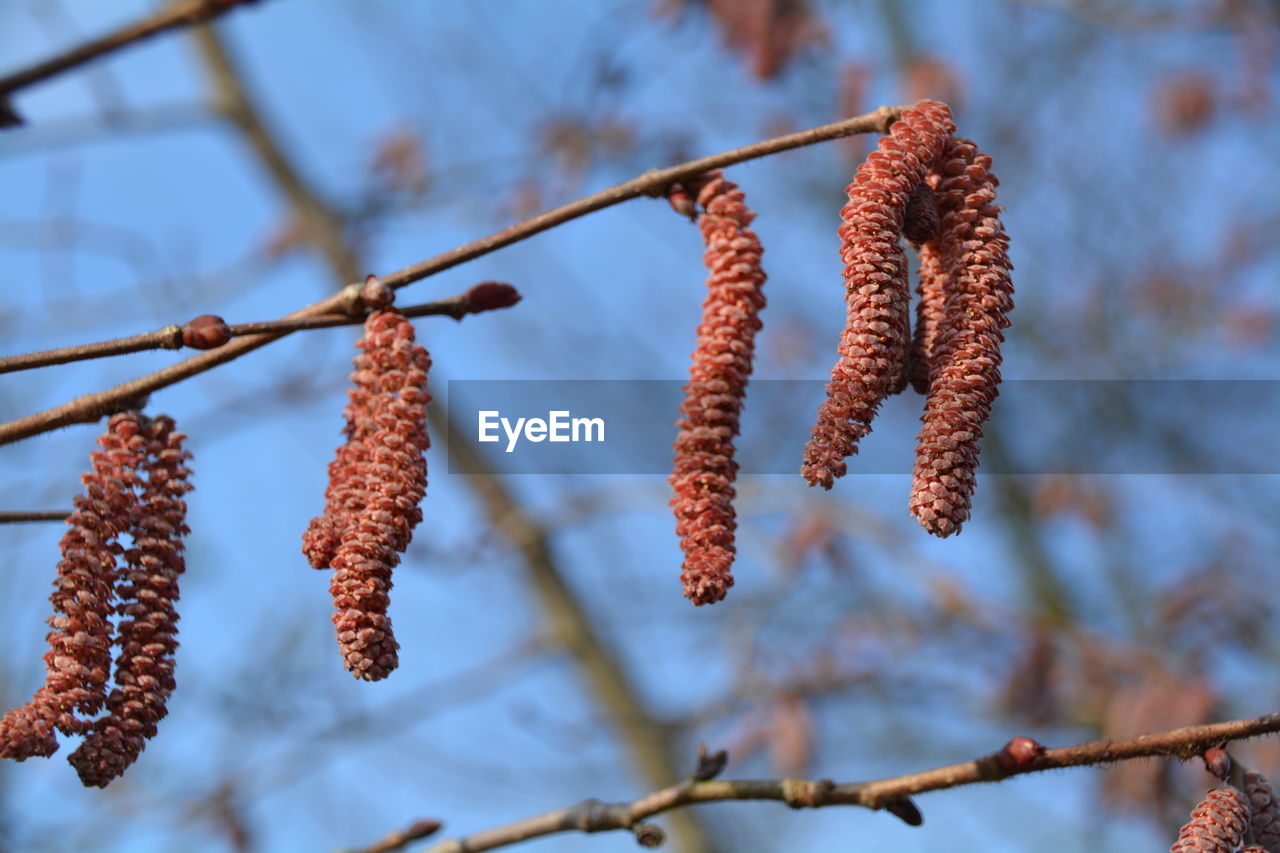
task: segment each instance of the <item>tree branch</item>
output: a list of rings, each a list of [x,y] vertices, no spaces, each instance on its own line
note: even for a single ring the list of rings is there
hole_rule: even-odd
[[[581,216],[642,196],[661,197],[670,185],[714,169],[800,147],[860,133],[885,132],[904,108],[882,106],[876,111],[841,121],[778,137],[664,169],[651,170],[631,180],[561,206],[480,239],[381,277],[388,286],[399,288],[517,242]],[[92,422],[148,394],[232,360],[288,334],[281,332],[241,338],[226,346],[95,394],[86,394],[60,406],[0,425],[0,446],[76,423]],[[348,312],[341,309],[350,302],[353,284],[337,294],[289,314],[291,318]],[[297,185],[284,179],[285,173],[269,168],[294,202],[325,206],[298,178]],[[314,212],[306,223],[308,233],[322,235],[317,244],[323,246],[341,238],[341,230],[322,225]],[[265,131],[261,132],[270,145],[254,145],[261,158],[269,161],[269,152],[281,149]],[[340,257],[332,257],[329,262],[347,278],[357,278],[339,264]],[[209,39],[203,30],[197,32],[202,45]],[[241,113],[240,123],[253,114]],[[298,174],[290,167],[288,174]]]
[[[425,853],[477,853],[535,838],[570,831],[590,833],[615,830],[644,831],[651,838],[656,828],[642,822],[658,814],[698,803],[737,801],[778,801],[796,809],[848,805],[890,810],[912,823],[906,815],[917,815],[908,798],[921,793],[1001,780],[1013,776],[1061,768],[1101,764],[1154,756],[1167,756],[1187,760],[1224,743],[1280,731],[1280,713],[1042,751],[1030,739],[1018,738],[996,753],[965,762],[879,780],[838,784],[828,780],[785,779],[767,780],[689,780],[628,802],[606,803],[593,799],[461,838],[444,841],[429,848]],[[1019,740],[1035,749],[1014,747]]]
[[[8,95],[18,90],[89,62],[100,57],[170,30],[204,22],[250,0],[187,0],[163,8],[150,17],[134,22],[108,34],[81,44],[63,53],[6,75],[0,78],[0,127],[14,126],[24,123],[8,104]]]
[[[137,406],[150,393],[199,374],[261,347],[283,336],[288,332],[243,336],[220,348],[194,356],[178,363],[106,390],[81,396],[59,406],[0,425],[0,446],[28,437],[77,423],[94,422],[102,417],[130,406]],[[359,297],[359,285],[352,284],[326,299],[307,306],[286,316],[292,318],[349,313],[349,308]]]
[[[0,524],[5,524],[35,522],[65,521],[71,515],[71,510],[51,510],[49,511],[10,511],[0,512]]]
[[[184,326],[171,324],[154,331],[117,339],[0,358],[0,374],[155,349],[180,349],[184,347]],[[284,333],[359,324],[366,320],[363,311],[350,315],[333,314],[230,325],[226,329],[231,338],[260,334]],[[469,314],[478,313],[497,307],[509,307],[520,298],[509,285],[505,285],[514,296],[515,301],[500,305],[480,303],[473,299],[470,291],[444,299],[397,309],[407,317],[447,315],[458,321]],[[354,303],[352,309],[360,309],[360,304]]]

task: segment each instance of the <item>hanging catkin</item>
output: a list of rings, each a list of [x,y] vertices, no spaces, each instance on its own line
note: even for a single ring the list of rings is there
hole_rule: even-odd
[[[912,513],[928,532],[944,537],[956,533],[969,515],[983,428],[999,390],[1002,334],[1013,306],[1007,238],[995,203],[997,180],[990,170],[991,158],[981,154],[971,141],[957,138],[950,142],[938,165],[937,197],[941,216],[941,230],[922,250],[921,306],[913,357],[913,385],[927,387],[928,394],[920,432],[909,505]]]
[[[733,583],[731,568],[735,551],[734,483],[738,467],[734,459],[734,441],[739,429],[739,418],[752,365],[755,333],[762,327],[758,314],[766,306],[762,288],[766,277],[760,265],[762,250],[758,236],[748,227],[756,215],[745,206],[743,193],[717,171],[703,177],[696,201],[703,211],[698,219],[705,246],[704,261],[709,271],[706,297],[681,412],[675,444],[676,457],[670,482],[675,493],[671,501],[684,558],[681,577],[685,595],[698,606],[722,600]]]
[[[424,454],[429,445],[426,427],[427,375],[431,362],[427,351],[416,343],[412,324],[394,307],[372,313],[366,322],[345,411],[347,440],[330,466],[325,514],[313,520],[303,538],[303,549],[313,567],[334,569],[329,588],[335,604],[335,631],[346,668],[359,678],[379,681],[397,667],[397,648],[388,614],[391,574],[422,516],[419,505],[426,492],[427,472]]]
[[[846,292],[846,325],[839,344],[839,355],[805,453],[801,472],[808,483],[829,489],[846,471],[845,458],[856,452],[859,440],[871,430],[871,421],[886,396],[901,389],[906,382],[909,329],[907,263],[900,241],[908,205],[955,128],[947,105],[934,101],[924,101],[905,111],[859,169],[847,190],[849,201],[841,211],[840,237]],[[913,234],[928,224],[913,216]]]
[[[115,685],[106,700],[107,714],[93,723],[91,731],[69,760],[86,786],[104,787],[128,768],[137,758],[167,712],[167,701],[175,686],[173,657],[176,650],[178,579],[184,570],[182,537],[188,532],[185,522],[186,504],[182,496],[191,489],[185,464],[191,455],[183,450],[184,435],[176,431],[173,419],[162,416],[144,422],[146,480],[138,485],[141,495],[131,527],[133,546],[125,552],[126,565],[120,576],[119,594]]]
[[[100,711],[105,703],[114,633],[111,621],[115,602],[116,556],[122,550],[117,537],[130,530],[137,502],[133,487],[138,481],[137,471],[145,443],[136,412],[114,414],[98,442],[100,449],[90,452],[92,470],[81,477],[85,492],[75,497],[67,531],[62,538],[55,589],[50,598],[54,610],[47,639],[50,649],[44,656],[47,671],[45,683],[29,702],[8,712],[0,721],[0,757],[22,760],[31,756],[51,756],[57,749],[55,729],[67,734],[82,734],[90,724],[85,720]]]

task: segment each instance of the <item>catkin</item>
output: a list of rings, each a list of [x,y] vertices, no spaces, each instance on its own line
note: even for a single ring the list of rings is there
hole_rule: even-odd
[[[900,243],[908,204],[955,129],[947,105],[934,101],[923,101],[905,112],[858,170],[847,190],[849,201],[842,210],[841,238],[846,294],[846,325],[839,344],[839,354],[805,452],[801,472],[808,483],[829,489],[847,470],[845,459],[856,452],[860,439],[871,431],[871,422],[884,399],[906,385],[909,329],[907,263]]]
[[[185,524],[186,504],[182,496],[191,489],[186,461],[191,457],[183,448],[184,435],[176,431],[173,419],[162,416],[145,423],[146,456],[142,466],[148,477],[139,486],[141,496],[131,527],[133,546],[125,552],[126,565],[120,576],[119,594],[115,686],[106,700],[107,714],[94,722],[86,739],[68,759],[86,786],[104,787],[134,763],[167,712],[167,700],[175,688],[174,655],[176,651],[178,580],[185,568],[182,539],[189,531]]]
[[[755,333],[762,327],[759,315],[766,302],[762,289],[766,277],[761,265],[762,249],[757,235],[748,227],[756,215],[744,205],[744,194],[717,171],[704,176],[696,202],[703,211],[698,219],[705,246],[704,261],[709,272],[701,322],[679,419],[671,484],[675,493],[671,501],[684,558],[681,577],[685,595],[698,606],[722,600],[733,583],[731,568],[735,552],[734,483],[738,469],[733,442],[739,431],[739,419],[752,366]]]
[[[422,516],[419,505],[426,493],[427,471],[424,453],[430,445],[426,429],[427,375],[431,362],[427,351],[416,343],[412,324],[394,308],[388,308],[372,314],[366,321],[346,411],[346,440],[330,467],[325,514],[314,520],[303,538],[303,549],[313,567],[334,569],[329,588],[335,604],[334,627],[346,668],[359,678],[372,681],[384,678],[398,665],[397,648],[388,614],[391,574]]]
[[[971,141],[956,138],[950,142],[940,162],[937,192],[942,230],[922,251],[921,313],[913,362],[913,384],[927,387],[928,396],[920,430],[909,507],[926,531],[944,537],[957,532],[969,515],[983,428],[999,390],[1002,334],[1013,306],[1007,239],[995,200],[996,177],[990,172],[991,158],[980,153]]]
[[[44,656],[47,671],[45,683],[28,703],[8,712],[0,721],[0,757],[22,760],[34,756],[47,757],[57,751],[56,729],[66,734],[82,734],[90,724],[85,720],[101,710],[106,701],[114,633],[111,621],[115,603],[116,557],[122,550],[117,537],[130,529],[136,506],[137,470],[145,442],[136,412],[114,414],[98,442],[101,448],[90,453],[92,470],[81,477],[85,493],[75,496],[67,530],[60,543],[61,555],[51,600],[54,611],[46,639],[50,647]]]

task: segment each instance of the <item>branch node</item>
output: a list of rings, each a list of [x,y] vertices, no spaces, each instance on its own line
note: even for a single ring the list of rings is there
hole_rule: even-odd
[[[573,808],[570,817],[570,822],[573,827],[584,833],[591,833],[620,828],[627,824],[617,822],[616,817],[610,804],[596,798],[590,798],[583,801]]]
[[[393,290],[385,284],[375,274],[368,274],[360,288],[360,299],[364,307],[372,312],[386,308],[394,302],[395,295]]]
[[[903,108],[894,106],[883,105],[876,110],[874,114],[881,122],[880,133],[885,134],[889,133],[891,126],[901,118]]]
[[[835,784],[831,779],[811,780],[795,778],[787,778],[780,781],[783,802],[792,809],[809,808],[817,808],[824,805],[830,792],[834,789]]]
[[[362,293],[366,283],[362,282],[347,285],[338,291],[336,303],[333,307],[333,313],[338,313],[357,318],[365,317],[364,303],[362,299]]]

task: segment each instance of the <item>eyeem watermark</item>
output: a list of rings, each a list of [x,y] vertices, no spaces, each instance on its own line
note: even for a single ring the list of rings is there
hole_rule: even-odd
[[[518,418],[512,423],[511,419],[502,417],[498,410],[482,410],[477,412],[477,441],[491,443],[500,441],[499,428],[505,434],[507,442],[505,452],[512,453],[521,439],[536,443],[545,441],[581,443],[605,442],[605,422],[603,418],[573,417],[569,410],[551,410],[546,418]]]

